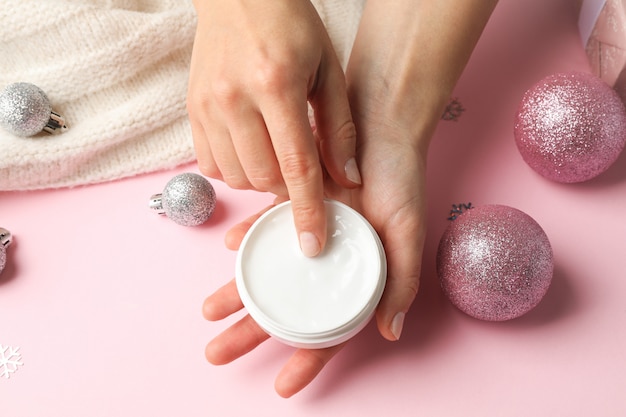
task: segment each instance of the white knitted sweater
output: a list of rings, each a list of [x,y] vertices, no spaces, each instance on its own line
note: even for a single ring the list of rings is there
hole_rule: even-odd
[[[51,136],[43,134],[30,138],[20,138],[0,130],[0,190],[21,190],[63,187],[102,182],[173,167],[195,159],[185,105],[190,57],[195,30],[195,13],[190,0],[2,0],[0,11],[0,88],[15,82],[30,82],[42,88],[47,94],[55,111],[63,115],[69,128],[65,133]],[[340,59],[345,67],[362,10],[363,0],[312,0],[327,27]]]

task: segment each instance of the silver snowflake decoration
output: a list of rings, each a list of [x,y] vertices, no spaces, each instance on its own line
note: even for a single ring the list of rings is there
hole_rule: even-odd
[[[19,347],[4,346],[0,344],[0,378],[3,377],[9,379],[12,373],[16,372],[19,366],[23,366],[21,354],[19,352]]]

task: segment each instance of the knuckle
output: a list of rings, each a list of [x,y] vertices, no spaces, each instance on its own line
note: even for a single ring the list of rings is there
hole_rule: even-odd
[[[219,78],[212,83],[211,88],[211,93],[215,101],[221,108],[230,109],[234,107],[240,100],[241,96],[241,92],[237,84],[226,78]]]
[[[204,153],[196,146],[197,161],[197,165],[200,173],[209,178],[221,179],[221,173],[214,160],[210,154]]]
[[[217,179],[221,179],[222,177],[221,173],[217,167],[216,168],[215,164],[203,162],[199,160],[198,163],[198,168],[201,173],[202,174],[207,177]]]
[[[247,179],[241,176],[237,175],[223,175],[223,180],[230,188],[240,190],[244,190],[253,188],[250,183]]]
[[[308,228],[312,222],[313,219],[318,219],[320,214],[318,207],[310,206],[312,205],[297,204],[293,203],[292,208],[295,217],[301,220],[305,228]]]
[[[281,161],[281,171],[286,183],[293,185],[301,184],[305,186],[316,180],[317,176],[320,171],[318,160],[310,158],[306,154],[298,152],[294,152],[284,156]]]
[[[341,142],[346,142],[349,144],[353,144],[356,142],[357,134],[356,127],[352,120],[347,120],[337,128],[332,137],[335,140]]]
[[[412,302],[416,297],[419,291],[420,282],[419,277],[420,276],[413,276],[408,279],[406,283],[405,290],[406,295],[407,293],[407,298]]]
[[[199,113],[200,109],[205,109],[209,107],[209,103],[210,101],[207,94],[203,92],[196,90],[190,90],[187,95],[186,100],[186,105],[187,111],[191,117],[192,116]]]
[[[256,190],[264,192],[272,192],[275,194],[280,194],[284,187],[282,180],[279,176],[268,173],[261,173],[257,175],[251,175],[249,179],[251,184]]]
[[[289,66],[277,61],[267,61],[260,65],[255,73],[254,83],[256,88],[265,93],[276,94],[286,90],[292,82],[292,73],[294,72],[289,69]]]
[[[330,131],[325,135],[320,135],[320,140],[324,142],[331,142],[335,144],[343,144],[350,145],[356,143],[357,134],[356,127],[352,120],[348,119]]]

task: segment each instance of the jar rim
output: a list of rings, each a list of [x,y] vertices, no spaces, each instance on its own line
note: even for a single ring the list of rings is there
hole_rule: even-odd
[[[251,227],[244,238],[237,255],[236,272],[236,283],[242,302],[250,315],[266,332],[285,343],[300,347],[326,347],[341,343],[358,333],[370,320],[382,295],[386,280],[386,260],[382,242],[369,222],[359,213],[341,202],[326,199],[325,204],[329,228],[328,241],[324,251],[315,258],[307,258],[302,255],[297,241],[290,201],[282,203],[265,212]]]

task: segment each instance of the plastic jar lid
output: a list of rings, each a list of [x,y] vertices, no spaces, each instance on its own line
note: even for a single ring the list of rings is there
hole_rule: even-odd
[[[382,295],[386,280],[386,260],[382,244],[374,229],[359,213],[342,203],[331,200],[325,200],[328,225],[328,237],[324,251],[314,258],[307,258],[301,252],[294,224],[290,201],[282,203],[262,215],[252,226],[244,238],[237,256],[236,273],[236,283],[241,300],[251,316],[266,332],[282,342],[296,347],[313,348],[324,348],[344,342],[355,335],[369,322]]]

